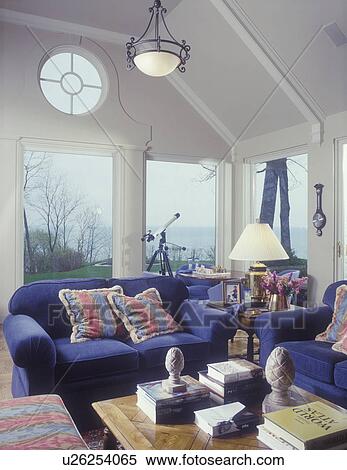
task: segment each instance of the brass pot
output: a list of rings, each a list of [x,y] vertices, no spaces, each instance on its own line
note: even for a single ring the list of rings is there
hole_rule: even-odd
[[[290,308],[290,304],[289,299],[287,296],[278,294],[271,294],[270,297],[268,309],[271,311],[276,311],[287,310]]]

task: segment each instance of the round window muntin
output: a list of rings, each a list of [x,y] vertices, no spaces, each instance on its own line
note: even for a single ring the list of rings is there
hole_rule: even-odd
[[[108,93],[109,85],[108,77],[105,68],[98,58],[92,53],[84,48],[73,46],[58,46],[47,52],[43,57],[40,62],[38,70],[38,81],[41,92],[47,102],[56,110],[70,116],[83,116],[95,111],[102,106]],[[78,94],[69,92],[66,91],[62,84],[64,77],[65,76],[71,73],[71,72],[61,73],[60,80],[48,79],[41,78],[42,69],[48,60],[62,53],[74,54],[82,57],[89,62],[97,71],[102,85],[85,85],[82,77],[78,73],[72,72],[75,75],[77,75],[83,85],[81,90]],[[42,88],[41,83],[43,81],[59,84],[62,91],[71,97],[76,96],[85,88],[98,88],[101,92],[100,96],[97,102],[94,106],[83,112],[71,112],[72,109],[70,103],[70,112],[63,111],[55,106],[49,99]]]

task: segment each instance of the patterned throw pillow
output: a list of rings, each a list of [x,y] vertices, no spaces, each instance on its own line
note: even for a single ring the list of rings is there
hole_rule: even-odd
[[[122,322],[113,312],[106,297],[111,293],[123,294],[123,289],[119,286],[115,286],[111,288],[88,290],[76,290],[64,289],[59,292],[59,297],[66,310],[72,325],[71,343],[76,343],[99,338],[104,338],[125,337],[127,333]]]
[[[339,352],[343,353],[347,355],[347,333],[340,341],[335,343],[332,347],[333,350]]]
[[[107,298],[115,313],[123,322],[125,327],[129,333],[132,340],[135,344],[140,343],[156,336],[168,334],[175,332],[182,331],[182,329],[175,321],[169,313],[164,310],[161,298],[159,293],[154,287],[138,294],[134,297],[130,297],[113,293],[109,294]]]
[[[334,308],[334,312],[333,316],[332,321],[324,332],[320,334],[316,337],[316,340],[321,341],[331,342],[333,343],[341,341],[347,334],[347,285],[342,285],[337,288]]]

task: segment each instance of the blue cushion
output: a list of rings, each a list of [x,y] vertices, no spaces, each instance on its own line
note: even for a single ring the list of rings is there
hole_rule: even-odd
[[[187,288],[189,292],[189,299],[192,300],[208,300],[208,291],[209,287],[208,286],[200,285],[196,285],[194,286],[188,286]]]
[[[347,390],[347,360],[345,360],[336,365],[335,367],[334,376],[336,386]],[[346,355],[345,358],[346,359]]]
[[[189,293],[185,285],[180,281],[172,277],[160,276],[154,277],[125,278],[117,279],[108,280],[109,286],[120,285],[123,289],[125,295],[133,297],[138,294],[150,288],[155,288],[159,291],[165,307],[173,316],[176,313],[178,308],[184,300],[189,297]]]
[[[278,345],[286,348],[289,352],[298,372],[309,377],[314,378],[326,383],[334,384],[334,369],[336,364],[345,360],[346,356],[341,353],[333,351],[331,343],[315,341],[294,341],[282,343]]]
[[[189,333],[182,332],[180,333],[175,333],[152,338],[139,344],[135,344],[130,340],[126,343],[138,351],[140,358],[140,367],[151,368],[162,366],[164,365],[166,355],[169,349],[173,347],[179,347],[183,353],[186,363],[194,361],[207,361],[209,350],[209,343]]]
[[[69,338],[54,339],[57,355],[56,370],[56,382],[62,378],[64,382],[74,381],[97,377],[114,375],[138,369],[138,353],[131,347],[117,340],[110,339],[94,340],[81,343],[71,344]]]
[[[323,298],[323,302],[324,304],[329,306],[332,310],[334,310],[334,306],[336,294],[336,289],[341,285],[347,284],[347,280],[342,280],[329,285],[324,294]]]
[[[340,406],[347,409],[347,394],[345,390],[336,386],[332,384],[328,384],[313,378],[297,373],[295,379],[295,385],[316,395]]]
[[[106,279],[72,279],[62,280],[40,281],[25,285],[19,288],[13,295],[9,302],[9,311],[14,315],[22,314],[27,315],[35,319],[48,334],[53,338],[65,337],[70,336],[72,328],[69,320],[58,295],[61,289],[97,289],[107,287]]]

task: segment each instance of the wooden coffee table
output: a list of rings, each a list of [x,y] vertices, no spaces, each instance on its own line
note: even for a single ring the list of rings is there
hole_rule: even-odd
[[[236,435],[226,438],[213,438],[201,430],[195,424],[177,425],[155,425],[136,405],[136,395],[93,403],[93,407],[105,426],[104,449],[114,449],[117,439],[126,450],[246,450],[267,449],[267,447],[257,440],[256,433]],[[296,391],[302,394],[309,401],[321,401],[340,409],[339,407],[301,389],[295,387]],[[257,410],[260,414],[260,405]]]

